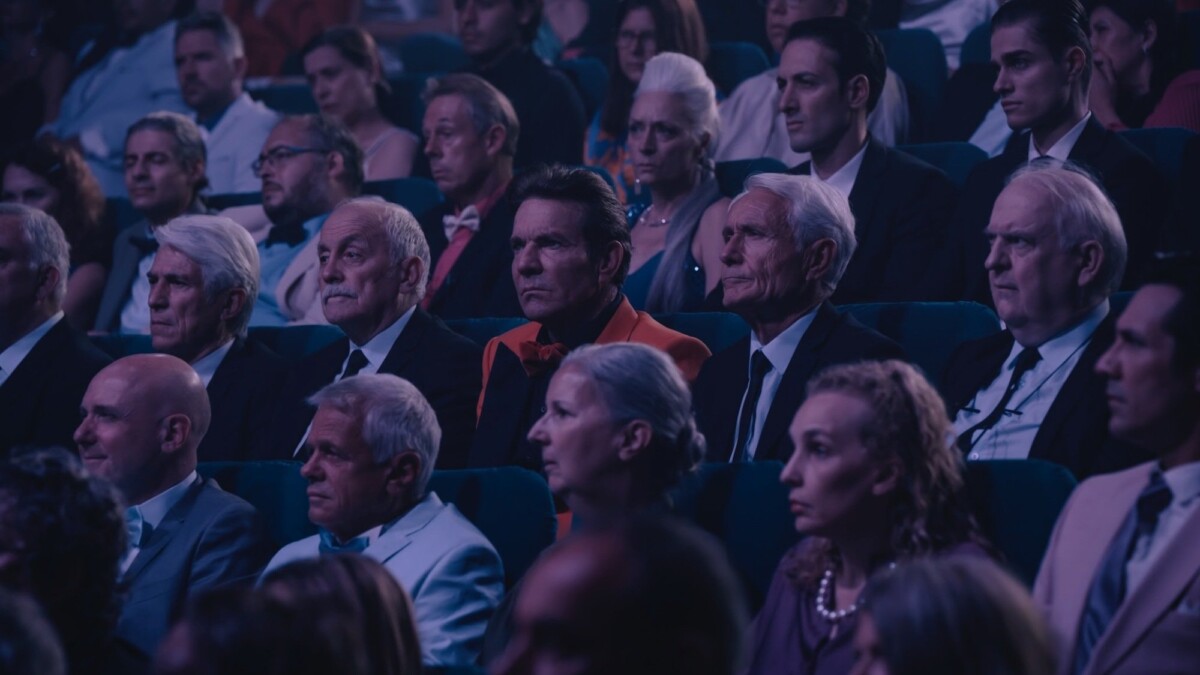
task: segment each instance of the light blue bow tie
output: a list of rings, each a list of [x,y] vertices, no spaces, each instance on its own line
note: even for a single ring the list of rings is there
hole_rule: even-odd
[[[319,535],[320,540],[319,547],[319,552],[321,555],[342,553],[362,553],[369,546],[369,537],[365,536],[356,537],[344,542],[339,542],[332,534],[325,530],[320,530]]]

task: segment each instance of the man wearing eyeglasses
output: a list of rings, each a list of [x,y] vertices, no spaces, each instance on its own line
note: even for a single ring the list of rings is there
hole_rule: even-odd
[[[362,151],[347,130],[339,124],[316,115],[287,117],[272,130],[253,168],[262,181],[262,206],[272,225],[265,239],[257,244],[262,274],[257,301],[250,322],[251,326],[279,326],[295,323],[326,323],[319,301],[319,272],[317,254],[317,234],[331,211],[340,203],[359,194],[363,182]]]

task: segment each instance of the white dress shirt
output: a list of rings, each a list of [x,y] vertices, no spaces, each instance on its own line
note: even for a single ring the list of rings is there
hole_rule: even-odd
[[[149,280],[147,276],[153,264],[155,257],[155,252],[150,252],[143,255],[139,260],[137,273],[130,287],[130,296],[120,314],[119,332],[123,334],[148,334],[150,321],[149,297],[151,289]],[[146,236],[153,238],[153,229],[146,224]]]
[[[1200,504],[1200,462],[1191,462],[1163,472],[1162,476],[1172,494],[1172,500],[1169,506],[1160,513],[1154,530],[1138,538],[1126,567],[1127,597],[1141,584]]]
[[[218,348],[191,364],[193,369],[200,377],[205,387],[209,385],[213,376],[225,357],[231,349],[234,340],[230,339]]]
[[[1047,413],[1087,347],[1096,329],[1110,311],[1107,299],[1091,311],[1080,323],[1037,347],[1041,358],[1022,378],[1003,415],[990,429],[978,433],[977,441],[968,455],[967,460],[1018,459],[1028,458],[1032,444]],[[1018,356],[1026,347],[1015,342],[997,377],[976,395],[970,404],[958,412],[954,423],[956,435],[960,435],[986,417],[1001,400],[1010,380]]]
[[[753,458],[768,414],[785,372],[800,342],[815,319],[816,308],[803,316],[764,346],[755,334],[751,333],[748,367],[755,352],[761,350],[771,364],[771,368],[764,376],[762,388],[755,411],[754,419],[747,444],[747,459]],[[735,430],[740,428],[741,422],[740,412],[748,392],[744,392],[739,407],[738,418],[735,423]]]
[[[34,329],[17,340],[11,345],[0,353],[0,387],[11,376],[36,345],[64,316],[63,312],[59,311]]]
[[[180,482],[149,499],[141,504],[129,507],[126,511],[136,511],[140,514],[145,532],[151,531],[159,526],[169,511],[183,498],[187,491],[198,479],[197,471],[193,471]],[[132,564],[140,550],[136,542],[130,542],[130,548],[121,562],[121,571],[123,575]]]
[[[868,143],[864,143],[862,147],[848,162],[826,179],[822,179],[817,173],[814,164],[812,174],[816,179],[837,190],[848,199],[853,188],[865,156]]]
[[[1090,111],[1050,148],[1044,152],[1038,151],[1032,132],[1029,138],[1028,161],[1032,161],[1043,156],[1047,156],[1063,162],[1067,161],[1074,146],[1083,132],[1091,115]]]

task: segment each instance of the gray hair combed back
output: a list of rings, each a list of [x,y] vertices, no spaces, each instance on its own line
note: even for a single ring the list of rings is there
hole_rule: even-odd
[[[455,73],[438,78],[429,78],[422,99],[426,106],[436,98],[453,95],[460,95],[468,104],[473,125],[477,134],[482,135],[493,126],[500,125],[505,129],[507,137],[500,153],[510,157],[515,156],[521,130],[519,120],[511,103],[505,95],[484,79],[476,75],[467,73]]]
[[[174,139],[179,162],[187,167],[206,166],[207,157],[204,139],[197,125],[189,118],[181,114],[168,111],[156,111],[145,116],[130,126],[125,137],[127,146],[130,137],[137,132],[148,130],[157,131],[168,134]],[[200,178],[193,187],[196,193],[208,186],[208,179],[202,172]]]
[[[404,207],[372,197],[359,197],[342,203],[337,209],[353,208],[376,220],[383,230],[389,245],[392,266],[398,266],[408,257],[418,257],[422,263],[422,274],[420,283],[414,294],[419,300],[425,296],[427,280],[431,269],[431,254],[427,240],[419,223],[411,212]]]
[[[1072,162],[1061,163],[1052,159],[1033,161],[1019,169],[1008,179],[1008,186],[1020,182],[1029,182],[1036,186],[1054,202],[1052,210],[1061,250],[1069,251],[1088,241],[1096,241],[1103,251],[1104,259],[1096,280],[1087,290],[1107,297],[1119,289],[1128,260],[1128,246],[1119,215],[1113,203],[1095,177],[1083,167]]]
[[[420,391],[408,381],[392,374],[362,374],[343,379],[326,386],[308,398],[307,402],[314,406],[328,405],[343,413],[361,416],[363,438],[370,448],[375,461],[382,463],[406,451],[413,451],[420,457],[421,467],[415,488],[418,496],[424,495],[430,477],[436,463],[442,432],[434,411]]]
[[[173,248],[197,264],[201,271],[206,298],[211,302],[218,294],[233,288],[242,288],[247,295],[241,312],[230,320],[228,326],[231,334],[244,337],[258,295],[260,279],[260,262],[256,244],[244,227],[225,217],[205,215],[189,215],[175,218],[154,230],[154,236],[160,246]]]
[[[644,93],[659,92],[674,94],[680,97],[688,124],[688,132],[698,140],[706,133],[709,137],[706,153],[710,158],[715,150],[720,130],[720,119],[717,108],[715,87],[700,63],[691,57],[680,53],[663,52],[646,61],[642,78],[634,94],[634,98]]]
[[[69,246],[62,228],[53,217],[39,210],[13,203],[0,203],[0,216],[15,216],[30,247],[30,265],[32,269],[37,270],[47,267],[52,267],[59,271],[59,279],[51,298],[55,308],[60,307],[67,290],[67,283],[70,272]]]
[[[821,282],[825,290],[830,294],[835,290],[849,263],[857,246],[855,234],[855,220],[847,199],[835,189],[810,176],[796,176],[772,173],[754,174],[745,181],[744,191],[732,201],[737,202],[751,189],[763,189],[776,195],[788,202],[787,223],[791,227],[797,247],[801,251],[818,239],[827,238],[833,241],[837,248],[836,257],[828,272]]]
[[[690,389],[678,368],[668,355],[658,349],[638,343],[616,343],[601,345],[586,345],[573,350],[564,359],[560,367],[575,367],[595,384],[613,420],[620,423],[636,420],[647,421],[653,432],[653,438],[645,454],[652,489],[656,494],[663,493],[693,469],[704,454],[706,440],[697,428],[692,413],[692,399]]]

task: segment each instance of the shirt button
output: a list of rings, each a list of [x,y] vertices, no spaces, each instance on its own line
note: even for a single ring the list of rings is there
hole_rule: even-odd
[[[971,452],[968,456],[969,461],[970,460],[979,460],[980,458],[979,454],[976,452]]]
[[[540,412],[541,414],[545,414],[547,409],[545,408],[547,407],[544,406],[540,407]]]

